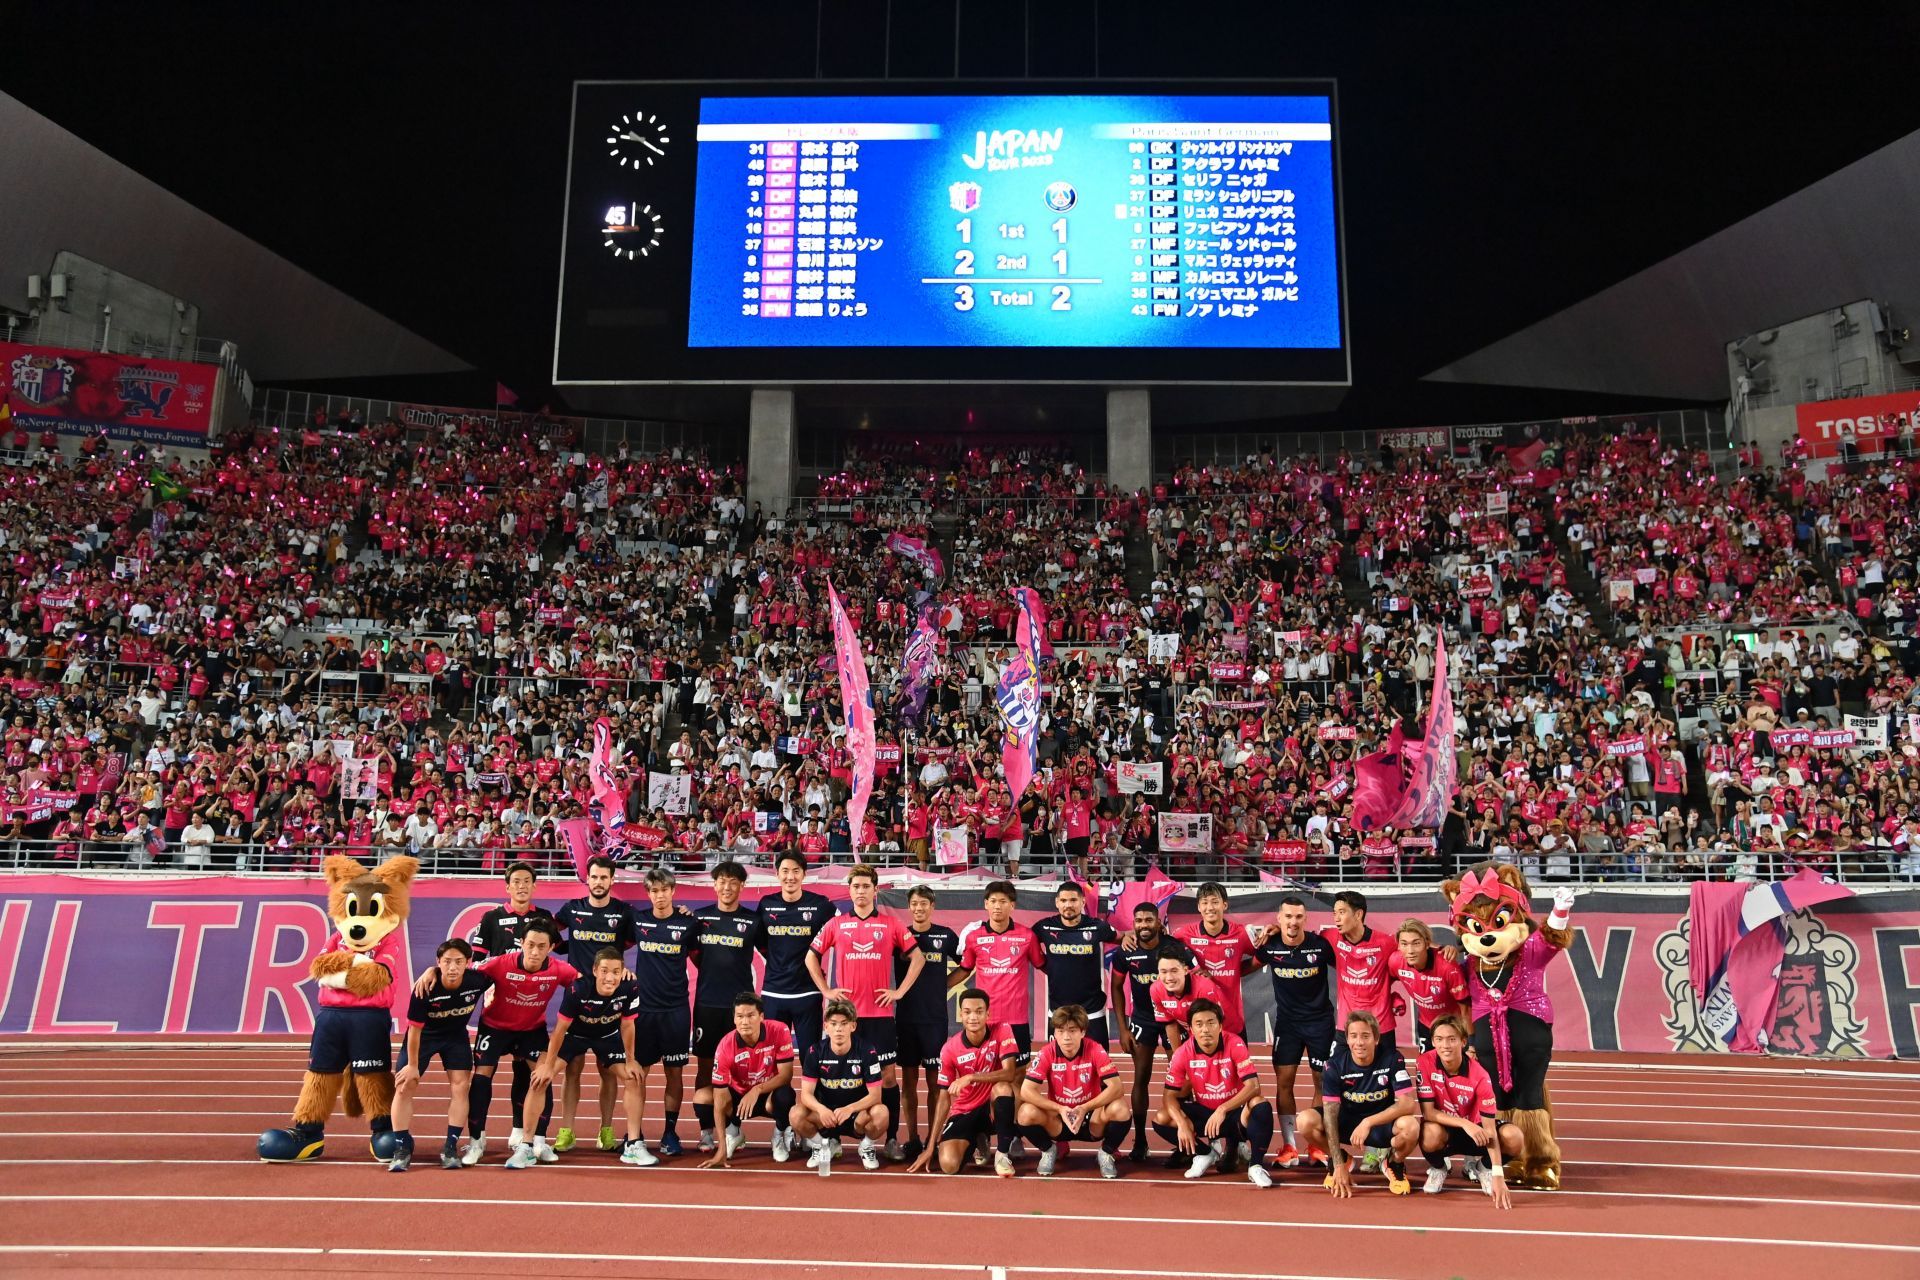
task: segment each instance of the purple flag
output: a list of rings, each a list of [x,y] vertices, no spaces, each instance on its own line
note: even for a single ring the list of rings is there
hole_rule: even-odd
[[[1004,728],[1002,762],[1010,794],[1017,804],[1032,778],[1037,762],[1037,738],[1040,714],[1039,654],[1037,633],[1028,603],[1029,589],[1020,589],[1014,593],[1020,609],[1016,632],[1016,654],[1001,676],[996,698]]]
[[[836,657],[847,730],[847,745],[852,761],[852,786],[847,808],[852,845],[857,852],[862,848],[866,810],[872,791],[875,767],[875,724],[867,669],[861,646],[837,593],[829,581],[829,599]]]
[[[886,545],[889,551],[911,561],[935,577],[944,576],[943,558],[938,550],[920,538],[896,532],[889,535]]]
[[[1387,747],[1356,762],[1356,785],[1353,821],[1356,830],[1372,831],[1390,823],[1398,828],[1438,828],[1443,824],[1457,784],[1456,721],[1447,674],[1447,661],[1443,635],[1437,635],[1434,685],[1428,711],[1426,734],[1419,740],[1405,740],[1397,724],[1391,733]]]
[[[916,626],[906,645],[902,663],[898,704],[898,718],[902,724],[917,728],[924,716],[927,696],[937,657],[937,634],[934,623],[935,611],[932,597],[922,592],[919,600]]]

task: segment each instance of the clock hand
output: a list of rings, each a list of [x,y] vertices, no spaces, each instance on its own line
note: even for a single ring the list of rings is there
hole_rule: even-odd
[[[653,151],[657,154],[664,155],[663,149],[644,139],[636,139],[649,149]]]

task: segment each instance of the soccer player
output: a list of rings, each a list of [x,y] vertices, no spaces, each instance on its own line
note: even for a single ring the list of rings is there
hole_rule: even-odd
[[[543,1143],[546,1122],[551,1110],[549,1087],[563,1062],[570,1063],[592,1052],[605,1080],[609,1071],[626,1085],[627,1136],[621,1162],[640,1166],[659,1163],[640,1139],[641,1101],[633,1061],[638,988],[634,979],[627,977],[622,952],[607,946],[595,957],[591,973],[569,986],[543,1056],[533,1069],[529,1094],[522,1115],[522,1128],[531,1131],[534,1141],[517,1146],[506,1163],[509,1169],[525,1169],[538,1163],[535,1143]]]
[[[984,990],[969,988],[960,993],[958,1013],[962,1029],[943,1046],[939,1081],[942,1091],[935,1105],[932,1129],[939,1137],[910,1164],[909,1173],[929,1169],[937,1153],[940,1170],[951,1175],[960,1172],[969,1153],[991,1133],[996,1139],[995,1172],[1006,1179],[1016,1175],[1011,1153],[1015,1124],[1014,1089],[1022,1071],[1018,1041],[1009,1025],[990,1022],[990,998]]]
[[[1295,1167],[1300,1156],[1295,1146],[1295,1077],[1304,1051],[1314,1080],[1324,1072],[1334,1039],[1335,1013],[1328,979],[1336,963],[1332,945],[1318,933],[1306,929],[1307,911],[1303,899],[1290,895],[1281,899],[1275,928],[1266,932],[1254,954],[1268,967],[1273,990],[1272,1061],[1276,1077],[1276,1102],[1281,1130],[1281,1146],[1275,1161],[1282,1168]]]
[[[814,937],[837,910],[826,896],[803,888],[808,866],[803,855],[790,851],[781,854],[775,864],[780,891],[761,897],[755,912],[758,918],[754,944],[765,960],[761,991],[767,1006],[767,1015],[788,1025],[798,1046],[809,1046],[822,1038],[821,997],[808,975],[806,963]]]
[[[1154,1014],[1165,1035],[1170,1051],[1175,1051],[1190,1032],[1191,1008],[1197,1001],[1208,1000],[1220,1007],[1221,995],[1218,985],[1196,964],[1192,965],[1179,955],[1163,955],[1159,962],[1158,979],[1151,992]]]
[[[712,1072],[696,1095],[696,1107],[705,1098],[722,1133],[722,1145],[700,1168],[725,1168],[744,1142],[740,1126],[743,1120],[765,1115],[773,1119],[772,1155],[776,1162],[786,1162],[791,1152],[791,1131],[787,1126],[797,1101],[792,1082],[797,1056],[789,1029],[781,1022],[764,1018],[764,1001],[747,988],[734,997],[733,1028],[715,1045]]]
[[[905,991],[895,1010],[899,1065],[902,1076],[901,1108],[908,1137],[902,1155],[911,1162],[924,1150],[919,1127],[918,1077],[923,1068],[926,1073],[925,1113],[930,1119],[935,1109],[941,1053],[948,1037],[947,975],[958,961],[960,939],[952,929],[932,922],[936,894],[928,885],[916,885],[909,891],[909,932],[933,973],[924,976]],[[906,955],[895,956],[895,983],[899,986],[912,960]]]
[[[1364,894],[1356,891],[1343,891],[1335,896],[1333,908],[1334,923],[1318,932],[1332,946],[1335,956],[1336,1028],[1345,1027],[1348,1016],[1357,1011],[1372,1014],[1379,1034],[1382,1056],[1398,1056],[1393,1037],[1390,988],[1393,975],[1388,963],[1396,948],[1392,940],[1366,927],[1367,902]],[[1344,1035],[1337,1031],[1329,1047],[1336,1052],[1344,1045]],[[1275,930],[1271,927],[1255,938],[1256,944],[1264,943]]]
[[[634,967],[639,989],[633,1062],[637,1065],[644,1106],[645,1081],[652,1067],[659,1066],[664,1078],[663,1100],[664,1122],[659,1151],[663,1157],[683,1154],[676,1127],[684,1088],[684,1070],[690,1054],[691,1026],[688,965],[700,952],[697,919],[674,906],[675,877],[662,867],[647,869],[644,880],[651,907],[635,916],[636,947]],[[645,1145],[644,1134],[632,1135]]]
[[[836,1140],[841,1137],[858,1137],[860,1162],[869,1172],[880,1167],[875,1141],[886,1133],[887,1117],[881,1098],[882,1065],[876,1052],[858,1040],[858,1017],[852,1001],[840,995],[826,1001],[824,1023],[827,1037],[801,1052],[802,1073],[797,1101],[790,1114],[790,1127],[814,1146],[808,1164],[823,1177],[830,1175]]]
[[[847,873],[851,914],[833,916],[813,939],[806,963],[810,977],[826,998],[844,997],[853,1001],[862,1042],[875,1053],[883,1068],[882,1097],[888,1116],[885,1157],[896,1162],[905,1156],[897,1141],[900,1084],[895,1006],[914,985],[926,961],[908,927],[897,918],[880,914],[876,908],[877,874],[871,866],[859,863]],[[892,986],[894,956],[907,956],[907,971],[898,984]],[[833,958],[834,982],[829,984],[822,959]]]
[[[1170,954],[1191,966],[1193,957],[1184,945],[1166,934],[1158,908],[1144,902],[1134,909],[1131,932],[1135,947],[1116,951],[1109,985],[1113,1007],[1125,1015],[1120,1028],[1120,1048],[1133,1059],[1134,1073],[1131,1103],[1135,1140],[1128,1159],[1137,1164],[1146,1161],[1148,1154],[1146,1129],[1151,1110],[1149,1104],[1156,1049],[1171,1046],[1155,1012],[1153,994],[1159,980],[1159,962]]]
[[[1031,928],[1038,941],[1048,984],[1048,1003],[1053,1012],[1071,1005],[1080,1008],[1090,1021],[1085,1034],[1105,1048],[1110,1039],[1106,1005],[1105,958],[1107,948],[1119,941],[1117,932],[1104,920],[1085,914],[1086,894],[1082,884],[1065,879],[1055,893],[1056,914],[1036,922]]]
[[[610,946],[623,954],[635,945],[633,906],[611,895],[616,874],[613,859],[595,854],[587,861],[587,895],[565,902],[553,917],[566,933],[568,963],[586,975],[595,970],[599,953]],[[586,1057],[578,1054],[567,1061],[561,1101],[561,1124],[553,1144],[555,1151],[563,1154],[572,1148],[577,1138],[574,1130]],[[600,1070],[598,1147],[605,1152],[616,1148],[612,1121],[618,1072],[603,1062]]]
[[[1242,975],[1258,966],[1254,943],[1245,929],[1233,925],[1227,920],[1228,894],[1221,884],[1210,881],[1201,885],[1196,896],[1196,906],[1200,919],[1175,929],[1174,937],[1186,945],[1200,968],[1220,990],[1219,1000],[1225,1015],[1225,1030],[1244,1039],[1246,1031],[1241,983]]]
[[[986,992],[998,1017],[1005,1019],[1017,1043],[1020,1064],[1027,1062],[1031,1052],[1030,1001],[1030,977],[1034,968],[1044,966],[1044,957],[1033,932],[1012,919],[1016,890],[1009,881],[997,880],[987,884],[983,899],[988,918],[963,934],[959,969],[949,975],[948,989],[971,985]]]
[[[1192,1035],[1173,1052],[1163,1084],[1161,1103],[1153,1118],[1155,1132],[1175,1146],[1177,1155],[1192,1155],[1184,1176],[1199,1179],[1218,1163],[1222,1172],[1231,1172],[1241,1157],[1238,1148],[1243,1140],[1250,1149],[1246,1157],[1248,1181],[1264,1189],[1273,1185],[1263,1163],[1273,1130],[1272,1106],[1261,1097],[1257,1066],[1241,1037],[1224,1030],[1224,1013],[1218,1002],[1207,997],[1193,1000],[1188,1015]]]
[[[1417,1096],[1422,1108],[1421,1149],[1430,1166],[1423,1192],[1437,1195],[1445,1185],[1452,1155],[1462,1156],[1467,1177],[1477,1182],[1500,1210],[1510,1209],[1512,1202],[1504,1180],[1503,1161],[1521,1156],[1525,1139],[1515,1125],[1498,1120],[1491,1077],[1483,1066],[1465,1053],[1472,1033],[1466,1017],[1457,1011],[1440,1016],[1429,1031],[1434,1046],[1419,1057],[1417,1065]]]
[[[699,1149],[705,1153],[715,1150],[715,1119],[710,1103],[702,1104],[698,1094],[709,1093],[718,1043],[736,1030],[736,994],[753,990],[753,944],[758,922],[756,913],[739,905],[747,874],[739,862],[725,859],[711,870],[716,902],[695,912],[699,944],[693,1018],[693,1055],[696,1061],[696,1098],[694,1107],[700,1130]],[[777,1113],[784,1125],[785,1110]]]
[[[1131,1118],[1119,1072],[1102,1043],[1087,1033],[1088,1014],[1076,1005],[1055,1009],[1051,1017],[1053,1036],[1037,1053],[1020,1088],[1015,1122],[1041,1153],[1036,1172],[1044,1178],[1053,1175],[1070,1139],[1083,1133],[1102,1141],[1096,1157],[1103,1178],[1118,1177],[1117,1155]]]
[[[515,861],[507,867],[504,877],[508,895],[505,904],[488,910],[467,939],[474,950],[475,961],[483,963],[496,956],[509,955],[518,951],[523,931],[528,922],[535,919],[554,920],[550,912],[532,902],[536,884],[536,873],[532,865],[524,861]]]
[[[1422,1054],[1433,1048],[1432,1029],[1439,1019],[1460,1011],[1466,1005],[1468,990],[1464,975],[1458,965],[1444,956],[1434,947],[1431,927],[1421,920],[1410,918],[1402,922],[1396,934],[1397,951],[1387,956],[1391,976],[1406,990],[1414,1006],[1417,1043]]]
[[[1421,1128],[1412,1082],[1398,1053],[1383,1050],[1377,1020],[1369,1011],[1349,1011],[1344,1022],[1346,1045],[1335,1048],[1322,1079],[1322,1108],[1302,1110],[1296,1120],[1299,1137],[1328,1151],[1332,1168],[1324,1183],[1337,1199],[1352,1196],[1352,1163],[1361,1158],[1369,1168],[1385,1162],[1390,1192],[1405,1196],[1411,1191],[1404,1164],[1419,1143]]]
[[[502,1056],[514,1062],[516,1078],[524,1069],[530,1085],[532,1065],[547,1048],[546,1013],[549,1003],[582,975],[552,954],[559,941],[559,928],[543,913],[520,924],[518,950],[493,956],[477,965],[478,971],[495,983],[493,997],[481,1011],[478,1035],[473,1046],[475,1070],[468,1089],[468,1129],[471,1138],[461,1156],[462,1165],[477,1165],[484,1153],[493,1077]],[[440,972],[437,966],[424,972],[414,986],[414,994],[428,997],[438,985]],[[544,1140],[534,1143],[536,1158],[548,1164],[559,1158]],[[523,1142],[517,1112],[510,1145],[516,1148]]]
[[[410,1128],[420,1078],[437,1056],[448,1078],[450,1092],[446,1138],[440,1159],[442,1169],[461,1169],[458,1139],[467,1122],[468,1094],[474,1063],[468,1025],[485,992],[494,985],[492,979],[470,967],[472,947],[458,938],[445,940],[436,950],[437,983],[430,995],[410,994],[405,1041],[398,1065],[391,1117],[398,1146],[389,1166],[389,1172],[405,1172],[410,1167],[414,1141]]]

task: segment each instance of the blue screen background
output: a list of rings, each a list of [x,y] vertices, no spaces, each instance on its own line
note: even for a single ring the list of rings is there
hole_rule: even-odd
[[[1341,336],[1332,143],[1297,140],[1268,182],[1294,191],[1296,301],[1262,302],[1253,317],[1135,316],[1136,222],[1115,214],[1115,205],[1142,202],[1129,180],[1136,157],[1126,139],[1097,137],[1096,126],[1145,121],[1328,123],[1331,104],[1324,96],[1050,96],[705,98],[700,121],[705,124],[845,122],[929,124],[937,136],[916,140],[862,141],[848,185],[858,189],[858,234],[883,244],[860,256],[855,291],[867,314],[773,319],[741,315],[748,215],[750,142],[698,142],[688,346],[696,347],[998,347],[1339,348]],[[1064,131],[1050,164],[998,172],[969,168],[960,157],[973,151],[978,131],[1057,129]],[[1047,278],[1056,273],[1047,186],[1064,180],[1076,190],[1067,239],[1069,279],[1096,277],[1104,283],[1071,285],[1071,311],[1053,311]],[[975,254],[974,306],[956,311],[954,286],[921,283],[923,277],[951,277],[962,246]],[[994,306],[987,295],[996,275],[1036,276],[1033,306]],[[979,206],[968,215],[949,206],[949,186],[962,180],[980,184]],[[996,271],[997,253],[1027,253],[1024,271]],[[1001,223],[1025,225],[1025,239],[1004,241],[996,232]],[[972,244],[963,246],[954,225],[965,215],[973,220]]]

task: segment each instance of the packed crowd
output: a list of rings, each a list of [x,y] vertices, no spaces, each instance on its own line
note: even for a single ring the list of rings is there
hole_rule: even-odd
[[[566,434],[475,418],[422,435],[389,423],[289,442],[263,432],[198,463],[93,443],[77,458],[45,448],[0,471],[0,547],[13,563],[6,602],[4,831],[23,861],[303,869],[341,846],[422,849],[444,870],[496,871],[514,856],[569,866],[554,824],[585,812],[590,726],[609,718],[630,787],[624,839],[635,862],[768,864],[782,850],[847,860],[849,775],[824,595],[834,582],[869,653],[880,714],[876,787],[863,854],[922,866],[1123,878],[1152,860],[1190,874],[1318,880],[1433,875],[1485,856],[1515,859],[1539,880],[1756,877],[1802,864],[1881,878],[1920,873],[1920,780],[1914,777],[1915,460],[1892,457],[1812,480],[1798,464],[1716,478],[1711,459],[1644,437],[1572,433],[1554,446],[1462,459],[1418,451],[1328,461],[1257,456],[1234,468],[1180,467],[1148,494],[1115,494],[1065,454],[1042,448],[858,456],[821,484],[822,504],[766,513],[743,499],[740,469],[694,454],[588,456]],[[1419,732],[1444,635],[1458,716],[1461,794],[1440,830],[1357,833],[1350,822],[1354,760],[1378,747],[1396,717]],[[1049,644],[1035,785],[1015,798],[1001,781],[995,685],[1014,636],[1014,586],[1040,589]],[[900,656],[925,599],[943,652],[921,719],[906,724],[890,699]],[[1206,814],[1211,839],[1162,848],[1161,814]],[[1821,737],[1859,718],[1851,747]]]

